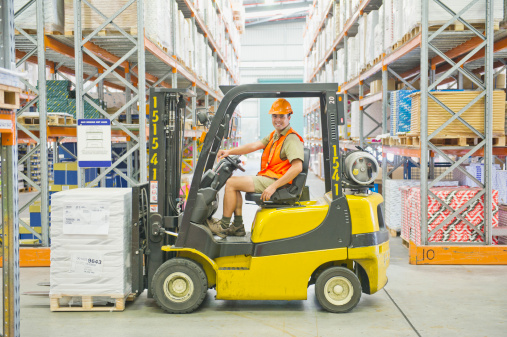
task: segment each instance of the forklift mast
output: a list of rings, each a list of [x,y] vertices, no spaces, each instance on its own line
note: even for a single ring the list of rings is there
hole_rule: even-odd
[[[161,250],[162,246],[174,243],[175,237],[165,233],[176,232],[183,214],[183,200],[180,196],[181,184],[182,154],[184,142],[184,127],[186,104],[185,98],[194,93],[186,89],[151,88],[150,92],[149,169],[148,202],[149,206],[146,230],[146,253],[148,257],[145,262],[147,280],[148,296],[151,296],[150,285],[153,275],[158,268],[169,256]]]

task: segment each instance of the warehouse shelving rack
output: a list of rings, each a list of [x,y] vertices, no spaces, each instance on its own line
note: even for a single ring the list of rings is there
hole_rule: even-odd
[[[74,12],[75,22],[74,35],[48,35],[44,30],[44,9],[42,0],[27,0],[27,4],[16,13],[14,18],[31,6],[37,6],[37,29],[35,33],[16,26],[15,47],[18,66],[25,62],[38,64],[39,87],[35,88],[27,80],[23,81],[35,94],[31,101],[18,111],[18,117],[37,102],[39,111],[46,111],[45,71],[47,66],[53,75],[69,80],[74,76],[76,80],[72,81],[76,89],[77,118],[83,118],[83,106],[86,101],[105,117],[112,120],[112,133],[113,141],[127,142],[127,151],[107,169],[102,169],[98,177],[91,182],[90,187],[104,181],[105,175],[113,170],[130,184],[146,181],[147,156],[145,150],[148,132],[146,121],[146,89],[150,87],[179,87],[192,89],[196,94],[187,108],[187,117],[192,120],[192,130],[185,130],[185,137],[190,138],[193,149],[197,148],[196,140],[203,132],[195,128],[196,123],[195,112],[199,102],[207,109],[212,103],[215,108],[223,96],[218,87],[212,87],[200,78],[173,55],[168,55],[157,43],[144,36],[144,1],[128,0],[112,17],[107,17],[85,0],[74,0]],[[34,149],[21,158],[20,163],[28,160],[35,150],[52,141],[56,150],[62,142],[76,141],[76,126],[47,126],[46,117],[42,112],[39,127],[29,127],[18,124],[20,143],[36,143]],[[191,18],[193,27],[191,39],[195,47],[196,41],[195,30],[205,34],[205,42],[212,48],[215,61],[221,67],[226,69],[229,77],[228,84],[238,84],[238,76],[205,25],[188,0],[170,0],[173,9],[178,5],[186,18]],[[39,192],[21,211],[41,197],[42,234],[38,234],[25,222],[20,223],[42,241],[42,246],[47,247],[49,243],[48,179],[42,179],[40,186],[24,175],[23,180]],[[87,94],[95,85],[100,98],[105,87],[124,91],[128,97],[126,105],[113,115],[108,114],[91,100]],[[130,6],[137,6],[137,35],[131,35],[114,23],[114,19]],[[104,19],[103,23],[87,36],[83,36],[81,20],[82,5],[90,7],[92,11]],[[41,151],[41,175],[47,177],[47,151]],[[99,34],[108,24],[116,29],[115,34]],[[139,124],[132,124],[132,111],[139,109]],[[113,120],[123,112],[127,113],[126,123],[121,123]],[[239,59],[238,48],[231,36],[227,36],[233,46],[234,56]],[[127,159],[127,173],[123,172],[115,167]],[[85,187],[83,169],[78,176],[80,187]],[[197,154],[194,150],[192,159],[191,166],[196,162]],[[132,166],[132,155],[138,159],[137,165]],[[220,14],[221,8],[214,2],[214,7]],[[206,75],[212,71],[206,63]],[[68,152],[64,147],[59,148]]]
[[[412,89],[416,80],[430,85],[421,87],[421,147],[382,146],[383,182],[389,179],[394,170],[409,160],[421,168],[421,186],[427,186],[421,189],[421,200],[426,200],[428,196],[436,198],[428,186],[428,177],[437,182],[454,169],[459,169],[480,186],[482,191],[458,210],[454,210],[442,200],[438,201],[452,213],[440,226],[433,230],[430,235],[447,223],[463,209],[484,195],[485,203],[484,233],[479,233],[484,238],[484,243],[434,243],[428,241],[427,203],[421,205],[421,220],[422,245],[417,245],[410,241],[410,263],[418,264],[507,264],[507,257],[503,246],[492,245],[492,236],[507,234],[501,229],[491,228],[492,207],[491,198],[492,194],[491,169],[494,158],[507,156],[507,147],[492,147],[492,106],[493,78],[505,69],[505,59],[507,55],[507,31],[497,30],[493,21],[492,0],[486,0],[487,12],[485,32],[479,31],[460,17],[477,1],[470,1],[459,14],[447,9],[453,18],[434,32],[430,31],[428,25],[428,5],[431,0],[422,0],[423,21],[420,31],[411,39],[389,54],[383,54],[380,61],[367,70],[360,72],[359,76],[339,86],[338,93],[344,94],[345,111],[348,111],[348,96],[359,100],[361,108],[360,121],[360,140],[351,145],[364,145],[365,137],[362,125],[364,110],[372,102],[383,101],[382,134],[388,133],[388,124],[389,112],[387,83],[390,76],[403,83],[403,88]],[[457,119],[464,122],[459,116],[480,97],[485,97],[485,133],[470,129],[477,135],[479,142],[476,146],[462,147],[435,146],[430,140],[450,122]],[[436,89],[437,85],[455,84],[462,89],[463,77],[468,77],[480,87],[480,95],[459,112],[453,112],[431,94],[428,89]],[[427,133],[427,101],[432,98],[449,113],[449,120],[431,135]],[[483,185],[470,175],[460,165],[472,156],[485,158],[485,180]],[[439,175],[434,174],[434,155],[442,156],[452,165]],[[369,96],[364,95],[367,89],[367,82],[382,79],[383,91]],[[330,57],[335,60],[334,53],[327,53],[325,57],[312,72],[308,80],[314,80],[321,71]],[[469,29],[464,31],[448,31],[444,29],[457,20]],[[387,154],[394,155],[395,161],[388,167]],[[339,34],[345,39],[351,30]],[[412,159],[417,157],[420,162],[429,165],[420,165]],[[486,74],[484,83],[477,75]],[[349,142],[345,142],[343,148],[351,147]],[[471,224],[466,223],[474,230],[480,232]],[[439,1],[434,2],[446,8]],[[353,17],[357,18],[357,11]],[[385,182],[383,188],[385,194]]]
[[[1,236],[2,290],[2,306],[3,310],[2,321],[2,336],[20,336],[20,308],[19,261],[20,257],[19,246],[18,179],[18,157],[15,110],[10,111],[2,109],[0,119],[2,119],[3,125],[0,131],[0,154],[2,162],[1,187],[2,197],[1,201],[2,221]],[[0,67],[9,71],[15,70],[14,31],[14,9],[13,0],[2,1],[0,8],[1,17],[0,58]],[[7,128],[9,121],[11,125]]]

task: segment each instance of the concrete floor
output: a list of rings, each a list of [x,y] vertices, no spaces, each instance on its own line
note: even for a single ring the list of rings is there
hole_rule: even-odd
[[[507,266],[413,266],[408,264],[408,250],[402,246],[400,238],[391,238],[391,264],[388,270],[389,282],[385,289],[373,295],[363,295],[359,304],[352,312],[345,314],[333,314],[323,311],[315,298],[313,285],[308,290],[308,301],[226,301],[214,299],[215,291],[211,289],[201,308],[193,314],[183,315],[166,315],[152,299],[146,299],[146,292],[129,304],[124,312],[50,312],[48,297],[21,295],[21,336],[181,336],[318,336],[507,336]],[[37,285],[42,282],[49,283],[49,268],[21,268],[21,292],[48,291],[49,287]],[[313,176],[308,181],[313,197],[323,192],[323,182]],[[244,216],[247,220],[252,221],[256,206],[245,205]],[[248,172],[254,172],[258,166],[251,163],[247,164]]]

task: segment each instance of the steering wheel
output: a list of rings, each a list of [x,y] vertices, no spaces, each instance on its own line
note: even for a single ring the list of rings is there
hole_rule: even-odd
[[[224,157],[236,168],[243,172],[245,172],[245,170],[239,163],[239,156],[232,156],[235,158],[231,158],[230,156]]]

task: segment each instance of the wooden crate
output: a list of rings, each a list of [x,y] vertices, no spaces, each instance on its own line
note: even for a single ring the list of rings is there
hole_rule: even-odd
[[[19,109],[20,105],[20,97],[21,89],[16,87],[9,86],[0,84],[0,108],[5,109],[13,110],[15,109]]]
[[[57,295],[50,295],[50,310],[53,311],[124,311],[126,301],[133,301],[135,297],[135,294],[121,295],[95,295],[97,296],[89,295],[68,295],[61,294]],[[63,306],[59,303],[61,299],[69,300],[72,298],[81,298],[81,305],[71,306]],[[107,298],[111,298],[115,303],[109,303],[106,305],[97,305],[93,303],[93,299],[98,297]]]

